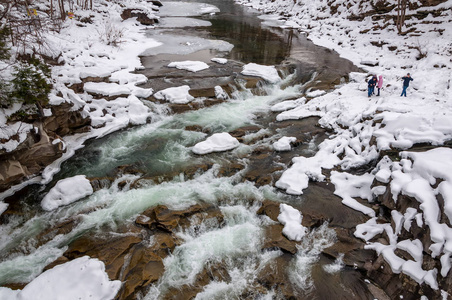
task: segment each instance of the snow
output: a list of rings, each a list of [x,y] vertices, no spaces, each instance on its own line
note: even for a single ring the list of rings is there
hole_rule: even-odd
[[[163,17],[167,16],[176,17],[187,17],[198,16],[206,14],[211,14],[218,13],[219,9],[212,5],[204,3],[182,2],[173,2],[169,1],[167,2],[165,1],[161,3],[164,4],[159,11],[159,16]]]
[[[170,62],[172,63],[168,64],[168,67],[172,67],[183,70],[187,70],[192,72],[196,72],[209,68],[209,67],[206,63],[199,61],[183,61],[179,62]]]
[[[260,77],[269,82],[270,83],[276,83],[280,81],[281,81],[281,79],[275,67],[276,66],[269,66],[261,65],[254,63],[249,63],[244,66],[242,72],[240,72],[244,75]]]
[[[196,154],[202,155],[214,152],[218,152],[227,151],[235,148],[239,146],[239,142],[236,138],[232,137],[229,133],[224,132],[222,133],[216,133],[207,138],[206,140],[198,143],[193,147],[192,151]]]
[[[300,212],[296,209],[286,204],[280,204],[280,213],[277,218],[280,223],[284,225],[282,232],[287,238],[291,240],[300,241],[306,233],[307,229],[301,225],[302,220],[302,216]]]
[[[61,206],[70,204],[92,194],[94,192],[90,182],[85,175],[79,175],[72,177],[63,179],[58,181],[54,187],[50,190],[42,200],[41,205],[44,210],[50,211],[55,209]]]
[[[211,61],[214,62],[221,64],[225,64],[229,61],[225,58],[212,58]]]
[[[185,86],[173,87],[169,88],[159,91],[154,94],[155,99],[163,100],[167,101],[171,103],[184,104],[191,102],[195,98],[189,94],[190,87],[187,85],[183,85]]]
[[[93,94],[97,94],[112,97],[110,96],[128,95],[131,93],[130,89],[128,87],[120,85],[115,83],[93,82],[88,82],[84,84],[84,90],[89,93]]]
[[[104,263],[96,259],[89,258],[88,256],[84,256],[55,267],[44,272],[27,285],[21,290],[13,290],[4,287],[0,287],[0,299],[19,300],[24,299],[47,300],[74,299],[89,299],[98,300],[113,299],[121,287],[121,282],[117,280],[110,281],[106,272]]]
[[[290,151],[291,149],[291,144],[297,141],[295,137],[283,137],[273,144],[274,149],[277,151]]]
[[[331,174],[331,181],[335,186],[335,191],[334,193],[342,198],[342,203],[371,217],[375,217],[375,212],[370,208],[358,202],[354,197],[358,197],[370,201],[373,199],[372,193],[370,187],[374,177],[370,174],[365,174],[361,176],[353,175],[346,173],[340,173],[334,170]]]

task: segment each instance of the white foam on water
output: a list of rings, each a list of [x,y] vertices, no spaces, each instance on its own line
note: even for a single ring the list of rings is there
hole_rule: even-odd
[[[176,248],[171,255],[164,260],[165,272],[157,284],[152,287],[144,299],[157,299],[166,292],[169,287],[177,287],[194,283],[198,274],[205,268],[214,267],[216,263],[224,263],[225,267],[230,278],[228,282],[213,281],[206,285],[203,291],[197,295],[197,299],[237,299],[240,295],[257,276],[258,272],[271,260],[283,253],[279,251],[272,251],[264,252],[260,251],[263,238],[263,222],[256,214],[257,206],[248,207],[241,205],[220,207],[224,217],[225,225],[219,229],[218,225],[190,228],[178,234],[179,238],[183,239],[184,243]]]
[[[343,268],[344,268],[345,264],[343,261],[344,255],[342,252],[333,263],[328,265],[324,265],[323,268],[326,272],[332,274],[340,272]]]
[[[259,189],[250,183],[238,183],[234,177],[225,177],[219,178],[215,176],[219,166],[215,166],[208,171],[190,180],[186,181],[180,178],[170,182],[165,182],[157,185],[152,183],[144,184],[138,189],[130,189],[130,184],[136,180],[139,176],[131,175],[126,175],[116,180],[111,187],[102,189],[97,191],[85,199],[59,208],[54,211],[41,214],[23,223],[19,220],[0,226],[2,234],[1,251],[5,256],[12,249],[21,248],[23,253],[19,254],[10,254],[8,259],[0,264],[0,283],[27,282],[39,275],[43,268],[63,254],[68,243],[76,237],[88,231],[105,230],[105,226],[109,226],[113,230],[120,224],[127,222],[133,222],[139,214],[148,208],[162,203],[172,209],[184,209],[201,201],[218,205],[220,201],[245,203],[249,199],[261,201],[266,198],[278,198],[278,194],[271,188]],[[258,243],[260,234],[259,219],[244,207],[238,206],[234,208],[225,208],[224,213],[230,224],[216,233],[225,236],[224,240],[218,238],[212,233],[206,231],[204,235],[196,239],[203,245],[216,245],[211,252],[207,251],[206,255],[218,257],[236,254],[245,251],[254,252],[248,241],[257,241],[253,245]],[[41,246],[36,247],[36,237],[43,231],[55,225],[76,218],[78,223],[69,234],[59,235]],[[179,250],[188,255],[196,255],[196,242],[193,240]],[[176,259],[183,263],[186,256]],[[125,186],[118,187],[121,182],[128,182]],[[218,224],[211,224],[216,229]]]
[[[289,271],[289,278],[292,283],[293,284],[304,290],[308,290],[313,287],[313,282],[311,276],[311,271],[314,264],[319,260],[322,250],[332,245],[336,239],[336,233],[333,229],[328,228],[328,223],[325,223],[317,229],[313,229],[310,233],[305,235],[298,247],[297,245],[298,251],[295,256],[295,261],[292,267]]]

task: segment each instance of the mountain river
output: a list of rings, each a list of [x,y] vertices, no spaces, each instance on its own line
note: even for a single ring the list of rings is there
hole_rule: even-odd
[[[343,263],[341,257],[326,256],[324,249],[333,246],[337,239],[334,228],[349,228],[363,220],[362,215],[341,205],[341,199],[333,195],[334,187],[327,183],[311,183],[302,196],[290,196],[273,186],[293,157],[314,155],[319,144],[331,134],[318,126],[316,118],[278,122],[270,106],[282,101],[298,99],[311,89],[330,89],[346,79],[348,72],[359,70],[332,51],[316,46],[295,30],[273,26],[275,21],[259,18],[259,13],[235,4],[230,0],[201,1],[219,8],[218,13],[199,16],[193,8],[197,2],[163,2],[160,24],[146,33],[164,44],[145,51],[142,58],[144,69],[135,72],[147,75],[149,81],[143,87],[156,90],[188,84],[196,94],[198,106],[172,106],[156,101],[146,101],[154,113],[149,123],[110,134],[103,138],[89,141],[61,166],[61,170],[46,187],[33,185],[6,200],[15,213],[2,218],[0,228],[0,285],[14,287],[31,281],[49,265],[71,250],[73,244],[88,238],[109,239],[140,236],[140,244],[151,247],[155,241],[155,230],[137,229],[137,218],[147,219],[141,214],[161,204],[173,211],[184,211],[196,205],[206,205],[218,211],[221,218],[189,218],[188,225],[173,228],[171,233],[177,243],[167,254],[161,255],[164,268],[158,279],[138,285],[133,294],[122,291],[120,299],[283,299],[291,295],[297,299],[351,299],[347,295],[372,299],[360,273]],[[277,246],[268,246],[268,229],[279,223],[258,211],[265,201],[273,203],[286,203],[306,214],[322,213],[329,219],[310,227],[307,234],[292,253]],[[40,208],[40,201],[57,180],[83,174],[98,184],[94,194],[74,203],[49,212]],[[235,150],[196,156],[191,149],[197,143],[218,132],[228,132],[240,138],[240,144]],[[249,63],[277,66],[283,80],[272,85],[240,73],[242,66]],[[165,67],[169,62],[186,60],[203,61],[212,67],[197,73]],[[276,152],[271,145],[284,135],[298,138],[290,152]],[[216,85],[224,87],[230,95],[229,99],[205,105]],[[124,255],[114,279],[129,280],[125,271],[131,263],[131,255]],[[105,258],[114,247],[105,243],[105,247],[97,246],[93,256]],[[213,57],[228,59],[225,65],[212,62]],[[199,279],[207,271],[209,280]],[[205,6],[200,1],[198,11]]]

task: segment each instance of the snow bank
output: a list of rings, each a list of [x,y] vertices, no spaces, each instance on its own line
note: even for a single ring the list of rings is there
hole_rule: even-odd
[[[94,192],[90,182],[85,175],[79,175],[72,177],[63,179],[58,181],[54,187],[49,191],[43,199],[41,203],[41,207],[45,210],[50,211],[62,206],[72,203],[92,194]]]
[[[12,290],[8,288],[0,287],[0,299],[19,300],[23,299],[46,300],[77,299],[85,299],[100,300],[113,299],[121,287],[121,281],[110,281],[106,272],[104,263],[97,259],[94,259],[84,256],[53,268],[44,272],[27,285],[21,290]]]
[[[198,155],[206,154],[214,152],[220,152],[230,150],[235,148],[239,146],[239,142],[236,138],[232,137],[229,133],[224,132],[222,133],[216,133],[209,137],[204,141],[196,144],[192,150],[195,154],[200,154]]]

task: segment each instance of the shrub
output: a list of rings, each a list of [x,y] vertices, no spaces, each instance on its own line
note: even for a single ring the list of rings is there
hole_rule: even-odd
[[[48,95],[51,91],[52,85],[50,82],[50,70],[48,66],[42,63],[37,59],[32,58],[28,63],[19,65],[14,67],[15,70],[14,77],[11,82],[11,90],[10,96],[14,101],[18,101],[27,104],[35,104],[39,107],[48,103]]]

